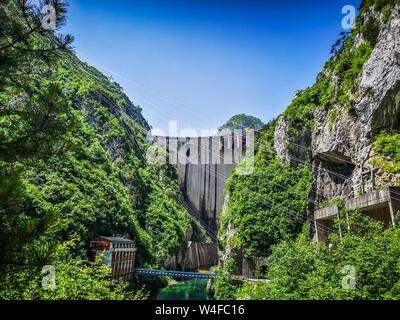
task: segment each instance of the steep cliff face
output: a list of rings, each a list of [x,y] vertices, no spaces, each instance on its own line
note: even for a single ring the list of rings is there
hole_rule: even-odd
[[[295,207],[296,212],[308,217],[312,221],[315,210],[338,197],[346,199],[382,186],[397,186],[400,178],[396,171],[388,172],[373,161],[377,154],[375,145],[377,137],[381,132],[399,132],[400,125],[400,2],[391,0],[375,1],[364,0],[360,8],[360,14],[352,31],[346,35],[335,55],[326,63],[314,86],[298,93],[292,103],[274,124],[273,138],[267,137],[271,130],[265,131],[257,143],[274,154],[267,162],[264,156],[256,156],[256,167],[267,179],[277,177],[273,183],[278,187],[269,194],[270,205],[277,207],[276,212],[282,216],[289,215],[290,205],[301,199],[301,192],[305,192],[309,204],[305,207]],[[268,246],[288,234],[283,233],[279,222],[274,226],[265,226],[265,229],[275,227],[275,233],[270,233],[272,240],[262,236],[265,231],[260,223],[260,229],[242,224],[244,219],[251,220],[259,214],[257,204],[250,211],[234,208],[235,202],[244,200],[244,193],[236,194],[231,192],[225,204],[227,208],[222,215],[221,255],[225,261],[232,257],[239,265],[243,253],[247,256],[268,255],[268,249],[252,249],[252,244],[246,244],[246,239],[254,238]],[[301,177],[293,176],[290,182],[294,184],[289,193],[290,184],[282,184],[282,176],[286,174],[289,167],[297,171],[304,170],[304,165],[312,171],[312,184],[300,183]],[[281,160],[282,167],[273,169],[282,171],[274,176],[270,176],[274,156]],[[284,200],[270,201],[281,193],[288,193]],[[263,216],[266,222],[274,212],[268,213],[266,208]],[[235,181],[238,177],[232,176],[230,180]],[[285,212],[280,212],[283,205]]]
[[[386,173],[372,164],[372,160],[376,154],[374,150],[375,138],[381,131],[393,131],[399,128],[400,111],[399,107],[400,97],[400,25],[399,4],[384,10],[375,6],[363,7],[356,27],[336,56],[329,61],[318,77],[318,82],[329,78],[329,85],[326,92],[329,101],[323,101],[313,109],[313,124],[294,135],[289,135],[294,125],[286,119],[286,114],[280,117],[275,133],[275,148],[278,156],[282,159],[293,157],[303,158],[307,149],[311,150],[313,162],[313,182],[310,200],[319,203],[339,197],[346,198],[355,196],[360,193],[371,190],[377,186],[397,185],[398,175]],[[341,176],[332,174],[328,171],[338,172]],[[371,36],[372,30],[375,30],[375,36]]]
[[[392,11],[391,20],[385,23],[384,18],[384,13],[373,9],[367,11],[359,18],[366,21],[375,17],[379,26],[379,31],[375,45],[368,60],[364,64],[360,73],[355,81],[357,88],[350,96],[354,106],[350,109],[338,104],[334,104],[328,108],[323,108],[315,113],[315,128],[312,139],[312,151],[315,164],[318,168],[314,172],[314,184],[317,203],[326,200],[331,200],[336,197],[345,198],[355,196],[359,193],[373,190],[375,186],[396,186],[400,176],[386,173],[372,164],[372,160],[375,155],[374,146],[376,137],[380,132],[398,130],[399,126],[400,112],[399,106],[400,96],[400,23],[399,6],[395,6]],[[358,33],[352,49],[354,52],[368,41],[362,35]],[[349,178],[339,178],[330,174],[322,169],[333,168]],[[336,110],[338,117],[331,119],[332,110]]]
[[[307,159],[307,148],[302,146],[310,146],[312,137],[312,131],[310,127],[305,126],[300,132],[293,137],[289,134],[290,128],[290,123],[286,122],[285,116],[280,116],[278,120],[274,135],[274,148],[278,156],[281,160],[289,163],[294,160],[303,160],[303,161]],[[293,144],[289,148],[288,143],[290,140]],[[292,159],[295,157],[296,159]]]

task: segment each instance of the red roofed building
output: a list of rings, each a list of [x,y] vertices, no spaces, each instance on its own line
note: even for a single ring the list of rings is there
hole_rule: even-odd
[[[132,277],[134,270],[136,252],[135,241],[120,237],[115,237],[101,236],[90,241],[89,261],[95,261],[97,255],[101,254],[105,256],[102,260],[100,264],[110,265],[112,269],[112,273],[113,279],[121,278],[125,281],[129,280]]]

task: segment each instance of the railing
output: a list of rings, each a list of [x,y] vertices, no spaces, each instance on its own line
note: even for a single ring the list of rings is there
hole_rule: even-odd
[[[201,279],[214,279],[218,277],[219,275],[214,273],[210,273],[190,272],[172,271],[160,270],[146,269],[136,268],[134,272],[136,274],[140,275],[161,276],[165,277],[167,276],[177,278]]]
[[[211,273],[205,273],[204,271],[200,272],[192,272],[172,271],[160,270],[146,269],[136,268],[133,274],[165,277],[167,276],[176,278],[199,279],[214,279],[220,276],[219,274]],[[238,281],[251,282],[259,282],[270,283],[270,280],[262,279],[249,279],[242,276],[229,275],[230,279]]]

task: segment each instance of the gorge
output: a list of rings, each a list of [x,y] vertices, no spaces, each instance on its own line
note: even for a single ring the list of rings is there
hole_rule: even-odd
[[[166,276],[165,270],[196,270],[208,266],[213,274],[210,283],[201,282],[201,298],[210,298],[204,291],[206,286],[216,299],[237,300],[325,300],[400,299],[400,0],[363,0],[354,26],[349,32],[342,32],[328,60],[312,86],[298,91],[285,111],[265,125],[257,118],[240,114],[232,118],[212,137],[170,137],[150,134],[152,127],[144,116],[142,107],[132,102],[119,83],[78,58],[72,47],[73,36],[57,36],[50,30],[40,27],[41,13],[30,2],[5,0],[0,2],[0,261],[0,299],[109,300],[146,299],[153,292],[175,296],[173,287],[159,291],[172,280],[152,277],[147,273],[134,275],[129,283],[111,282],[109,269],[98,261],[87,261],[90,240],[100,236],[113,236],[134,240],[137,247],[135,262],[137,269],[160,271],[159,275]],[[43,266],[51,266],[55,271],[56,287],[51,291],[42,286]],[[63,2],[50,1],[57,9],[60,23],[64,21],[67,7]],[[180,295],[195,282],[187,282],[177,289]],[[343,284],[343,277],[353,276],[351,288]]]

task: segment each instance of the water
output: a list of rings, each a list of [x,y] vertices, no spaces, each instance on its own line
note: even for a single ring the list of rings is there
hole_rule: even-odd
[[[206,289],[208,281],[207,279],[186,279],[178,282],[178,284],[170,285],[157,291],[152,298],[152,300],[214,300],[213,296],[207,293]]]
[[[179,282],[176,284],[170,285],[155,292],[155,294],[150,298],[153,300],[214,300],[214,296],[207,293],[207,289],[208,279],[178,279]],[[211,267],[210,266],[201,268],[202,271],[208,271],[209,273]]]

